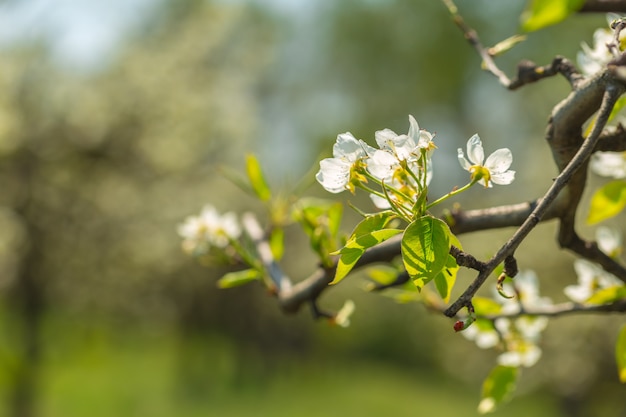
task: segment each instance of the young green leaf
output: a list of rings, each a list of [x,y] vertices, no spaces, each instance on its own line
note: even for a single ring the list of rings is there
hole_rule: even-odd
[[[329,254],[336,250],[337,245],[336,240],[343,207],[340,202],[332,202],[325,200],[308,198],[300,200],[294,208],[292,215],[294,220],[301,224],[302,228],[309,237],[311,246],[315,252],[319,255],[320,259],[325,266],[330,266],[333,262]]]
[[[459,268],[455,257],[449,254],[448,255],[444,269],[438,274],[434,278],[435,285],[444,302],[449,302],[453,286],[454,286]],[[458,248],[462,248],[460,242],[456,236],[450,233],[450,243]]]
[[[446,223],[439,219],[426,215],[416,220],[407,227],[402,238],[401,249],[404,265],[407,271],[417,287],[420,289],[444,269],[448,260],[450,248],[450,239],[451,233]]]
[[[281,259],[284,253],[284,229],[280,227],[277,227],[272,230],[269,238],[269,242],[273,257],[277,262]]]
[[[264,177],[259,163],[255,156],[249,154],[246,159],[246,169],[247,173],[251,186],[258,198],[262,201],[268,201],[271,197],[271,193],[269,187],[266,182]]]
[[[502,54],[508,51],[513,48],[517,44],[526,40],[526,35],[520,35],[516,34],[504,40],[499,42],[488,50],[489,54],[492,56],[497,56]]]
[[[621,328],[616,345],[616,361],[618,370],[619,378],[622,383],[626,383],[626,324]]]
[[[350,236],[349,240],[355,239],[360,236],[368,234],[374,231],[384,229],[388,224],[392,220],[398,216],[393,211],[383,211],[366,217],[357,225]]]
[[[621,299],[626,298],[626,286],[622,285],[616,285],[596,291],[586,302],[590,304],[605,304],[614,302]]]
[[[518,368],[497,365],[490,373],[483,383],[481,400],[478,407],[479,413],[484,414],[494,411],[496,407],[509,399],[511,394],[515,390],[518,373]]]
[[[620,213],[626,205],[626,181],[620,180],[616,180],[606,184],[595,192],[591,199],[590,210],[587,219],[587,224],[595,224],[612,217]]]
[[[367,275],[376,285],[385,286],[395,283],[397,281],[399,272],[396,268],[386,265],[379,265],[367,269]]]
[[[254,269],[248,269],[239,271],[228,273],[218,280],[217,286],[222,289],[231,288],[239,286],[261,279],[262,275],[258,270]]]
[[[530,0],[529,4],[521,16],[521,24],[522,30],[529,32],[538,30],[560,22],[580,9],[584,5],[584,0]]]
[[[402,232],[400,229],[383,229],[381,230],[375,230],[369,233],[364,234],[350,240],[347,243],[338,253],[340,257],[338,262],[334,279],[330,284],[333,285],[339,282],[351,271],[366,249],[373,247],[394,236]]]
[[[496,314],[500,313],[502,309],[502,305],[496,301],[490,298],[478,297],[473,297],[472,302],[476,315],[480,316],[484,316]]]

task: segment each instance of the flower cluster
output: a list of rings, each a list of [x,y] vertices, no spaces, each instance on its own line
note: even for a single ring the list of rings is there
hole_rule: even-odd
[[[468,339],[473,340],[481,349],[500,347],[503,351],[497,359],[500,365],[514,367],[531,367],[540,359],[541,351],[537,344],[542,331],[546,328],[549,320],[545,317],[520,316],[513,318],[500,317],[493,320],[479,319],[461,333]],[[537,276],[532,270],[518,273],[511,284],[505,284],[505,292],[514,293],[516,297],[509,299],[496,295],[495,299],[499,302],[498,315],[507,316],[514,316],[527,310],[551,305],[551,299],[539,295]]]
[[[363,189],[369,193],[375,205],[381,209],[392,209],[403,217],[408,218],[460,192],[481,181],[489,188],[495,183],[505,185],[513,182],[515,172],[508,170],[513,160],[509,149],[499,149],[485,160],[483,147],[478,135],[472,136],[467,144],[468,161],[465,157],[462,150],[458,150],[460,165],[470,173],[470,183],[425,206],[428,185],[432,179],[433,174],[431,156],[436,147],[433,141],[434,135],[430,132],[420,128],[413,116],[409,116],[409,133],[399,135],[387,128],[376,132],[375,137],[378,148],[373,147],[349,133],[339,134],[333,149],[333,157],[322,160],[316,179],[328,192],[337,193],[348,190],[354,193],[357,187]],[[378,185],[378,189],[372,188],[371,183]],[[418,202],[424,203],[421,207]]]
[[[347,133],[338,135],[337,140],[333,148],[333,157],[320,161],[320,169],[316,176],[317,181],[329,192],[336,193],[348,190],[354,193],[356,187],[363,188],[369,192],[375,205],[380,208],[402,207],[409,212],[419,196],[427,187],[432,177],[430,154],[435,147],[433,140],[433,134],[420,128],[415,119],[409,115],[409,132],[400,136],[388,128],[375,133],[375,138],[379,148],[375,148]],[[380,191],[372,189],[367,185],[370,181],[380,186]]]
[[[178,228],[178,233],[183,239],[182,247],[185,252],[192,255],[202,255],[208,253],[211,247],[224,249],[241,235],[241,228],[235,213],[231,212],[220,215],[216,208],[210,205],[206,205],[198,216],[188,216],[183,223]]]

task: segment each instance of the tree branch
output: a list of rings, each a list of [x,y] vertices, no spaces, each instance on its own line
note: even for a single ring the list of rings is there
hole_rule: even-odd
[[[475,30],[466,24],[462,16],[458,13],[458,9],[452,0],[442,0],[442,1],[448,10],[454,22],[463,33],[465,38],[475,49],[483,60],[483,64],[488,71],[498,78],[501,85],[508,87],[511,83],[511,82],[505,73],[498,68],[489,52],[482,44]]]
[[[572,177],[581,166],[585,165],[597,142],[615,103],[624,90],[624,86],[618,83],[607,83],[596,123],[589,136],[563,170],[529,216],[515,233],[502,247],[487,264],[487,266],[468,287],[464,292],[444,313],[447,317],[454,317],[462,307],[468,306],[477,290],[481,287],[494,269],[508,256],[513,254],[519,245],[539,222],[557,196],[568,184]],[[571,115],[558,113],[568,108],[573,113],[585,113],[585,110],[573,105],[579,101],[581,105],[589,105],[588,97],[578,95],[574,92],[555,109],[555,113],[560,115],[559,120],[569,120]]]
[[[513,313],[507,313],[491,315],[476,315],[477,319],[495,320],[501,318],[515,319],[524,316],[529,316],[556,317],[575,314],[594,313],[621,313],[626,312],[626,299],[622,299],[609,304],[591,305],[586,305],[569,302],[531,309],[526,309]]]
[[[622,0],[587,0],[579,12],[583,13],[588,12],[600,12],[604,13],[613,12],[626,12],[626,1]]]

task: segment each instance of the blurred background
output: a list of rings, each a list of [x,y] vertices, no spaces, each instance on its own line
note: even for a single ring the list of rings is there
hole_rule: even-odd
[[[255,285],[219,291],[214,283],[228,269],[201,266],[182,253],[176,225],[208,203],[241,213],[256,203],[220,175],[219,166],[242,171],[246,153],[257,154],[273,187],[288,191],[303,178],[311,181],[307,194],[332,199],[312,180],[320,157],[328,156],[337,134],[348,131],[374,145],[374,131],[387,127],[405,133],[411,113],[424,128],[437,133],[432,192],[438,196],[467,180],[456,159],[456,149],[479,132],[488,153],[505,146],[512,150],[517,179],[511,186],[488,190],[475,188],[458,200],[465,209],[530,200],[545,192],[556,172],[542,137],[551,108],[569,91],[566,81],[556,78],[511,94],[480,69],[480,61],[438,1],[398,0],[30,0],[2,0],[0,12],[0,415],[13,417],[132,416],[281,416],[476,415],[482,381],[495,362],[496,352],[482,351],[452,331],[452,322],[415,305],[402,305],[362,290],[364,281],[358,273],[322,297],[322,306],[336,311],[348,297],[358,305],[348,330],[313,321],[308,311],[284,317],[273,299]],[[612,352],[622,317],[571,317],[552,320],[542,343],[544,354],[538,366],[523,372],[516,399],[494,414],[512,416],[626,416],[625,390],[617,378]],[[547,64],[558,53],[574,60],[581,41],[591,42],[594,28],[606,25],[604,16],[584,15],[536,33],[497,62],[511,75],[520,58]],[[521,247],[517,257],[521,269],[535,269],[541,280],[542,292],[563,302],[562,286],[576,281],[571,256],[558,250],[553,222],[540,226]],[[515,33],[524,1],[459,0],[462,13],[489,46]],[[288,229],[289,245],[283,268],[296,279],[304,278],[316,267],[302,232]],[[512,229],[461,236],[466,251],[486,259],[511,235]],[[368,200],[343,194],[336,197],[367,206]],[[346,209],[345,231],[352,229],[355,216]],[[581,224],[582,236],[592,239],[594,230]],[[459,286],[472,279],[469,273],[460,277]]]

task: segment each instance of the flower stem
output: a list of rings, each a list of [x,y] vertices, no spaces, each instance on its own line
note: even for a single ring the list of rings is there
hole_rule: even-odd
[[[472,180],[471,182],[462,187],[452,191],[448,193],[431,203],[426,206],[427,210],[443,202],[444,201],[465,191],[472,187],[472,186],[478,182],[478,180]]]

